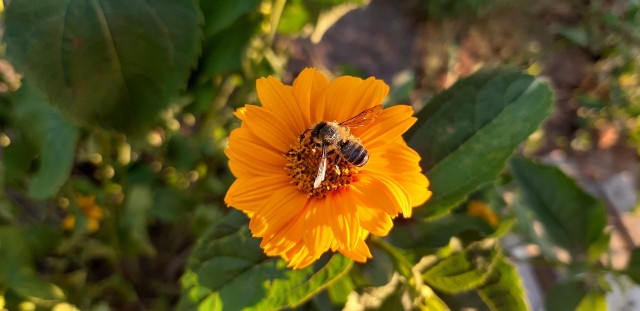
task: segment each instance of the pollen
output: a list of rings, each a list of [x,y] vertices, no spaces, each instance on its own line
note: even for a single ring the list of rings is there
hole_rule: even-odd
[[[314,188],[314,182],[318,174],[318,170],[321,160],[321,149],[312,142],[310,133],[305,133],[302,138],[296,145],[292,145],[290,150],[284,155],[288,161],[285,167],[288,174],[292,179],[291,183],[296,185],[299,191],[306,193],[308,197],[323,198],[329,193],[339,191],[350,187],[353,182],[357,181],[357,177],[359,168],[344,159],[336,148],[329,148],[327,155],[327,163],[325,179],[318,188]]]

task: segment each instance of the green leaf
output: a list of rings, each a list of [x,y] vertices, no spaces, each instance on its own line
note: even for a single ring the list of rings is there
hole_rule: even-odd
[[[24,84],[16,93],[14,99],[16,124],[25,135],[28,141],[34,146],[39,156],[39,167],[29,185],[28,191],[30,196],[37,199],[43,199],[54,196],[68,178],[71,171],[74,159],[75,146],[79,135],[79,129],[51,107],[47,105],[47,101],[43,94],[28,84]]]
[[[481,236],[486,237],[493,233],[494,229],[488,224],[483,219],[462,214],[451,214],[431,220],[420,220],[418,219],[408,223],[399,225],[391,231],[390,236],[395,246],[405,249],[428,248],[437,248],[446,246],[452,237],[457,236],[467,231],[473,231],[478,232]]]
[[[557,311],[576,310],[578,306],[585,296],[586,292],[582,282],[575,280],[570,280],[552,286],[547,292],[548,293],[545,299],[545,309],[549,311]]]
[[[83,1],[61,0],[14,0],[7,9],[5,38],[7,45],[7,55],[15,64],[18,70],[25,72],[25,78],[36,83],[46,94],[52,104],[86,124],[91,125],[95,123],[125,131],[140,131],[155,120],[160,110],[166,107],[185,82],[198,54],[200,33],[198,8],[193,0],[103,0]]]
[[[287,1],[287,2],[282,13],[282,15],[278,25],[278,32],[282,34],[291,35],[298,33],[302,31],[305,25],[310,22],[310,15],[305,6],[299,1]]]
[[[345,305],[348,300],[348,295],[355,290],[356,286],[351,278],[347,276],[339,279],[330,286],[327,289],[328,296],[331,302],[335,305]]]
[[[583,26],[579,26],[575,27],[562,27],[558,30],[558,34],[564,37],[574,44],[580,47],[585,48],[589,48],[589,34],[587,28]]]
[[[429,287],[425,286],[425,287],[421,292],[421,294],[423,301],[421,301],[419,306],[420,310],[431,311],[449,311],[451,310],[443,300],[435,294],[435,292]]]
[[[538,246],[542,254],[548,259],[553,261],[557,259],[556,253],[553,247],[553,243],[537,233],[534,227],[534,223],[530,220],[535,218],[533,211],[519,202],[515,202],[514,209],[517,223],[517,227],[522,236]]]
[[[546,83],[531,76],[508,70],[485,70],[459,81],[449,89],[435,96],[417,116],[418,120],[407,135],[409,145],[422,156],[422,167],[431,181],[433,196],[424,207],[415,211],[435,215],[448,212],[480,186],[496,178],[515,148],[537,129],[542,120],[549,115],[553,100],[552,92]]]
[[[149,216],[150,216],[166,223],[172,223],[176,222],[185,214],[187,206],[186,205],[184,192],[181,192],[170,187],[156,187],[153,191],[153,199],[154,203],[149,212]]]
[[[606,298],[605,294],[601,292],[588,292],[585,296],[581,301],[579,305],[577,306],[576,311],[607,311],[607,307]]]
[[[376,244],[369,246],[372,256],[372,258],[365,263],[355,266],[350,275],[353,275],[356,286],[362,286],[379,287],[389,283],[397,272],[396,269],[398,264],[395,259],[386,251],[382,249]]]
[[[261,1],[255,0],[242,1],[230,0],[221,0],[217,1],[202,1],[200,4],[205,20],[203,50],[197,75],[200,83],[207,85],[206,92],[210,92],[210,86],[206,83],[212,76],[236,71],[241,69],[246,52],[250,42],[263,20],[263,16],[258,12]]]
[[[143,253],[149,255],[155,254],[155,250],[150,241],[147,230],[148,213],[153,205],[153,195],[148,185],[137,185],[130,188],[126,194],[125,209],[119,223],[118,231],[121,241],[122,248],[130,254],[138,254]]]
[[[506,310],[528,310],[529,308],[526,300],[526,296],[517,270],[512,266],[501,256],[497,260],[496,265],[487,281],[478,290],[478,294],[490,309],[495,311]]]
[[[370,2],[366,0],[326,0],[322,1],[306,0],[294,0],[286,2],[278,27],[278,32],[291,35],[302,32],[303,36],[311,34],[311,41],[315,43],[319,42],[326,31],[343,16],[349,12],[360,7],[367,5]],[[312,31],[306,31],[307,29]]]
[[[201,79],[208,78],[215,75],[224,74],[236,71],[242,68],[243,61],[245,58],[246,51],[252,38],[261,22],[261,20],[251,16],[245,16],[235,21],[226,31],[218,33],[214,36],[206,40],[203,47],[203,58],[200,65]]]
[[[234,211],[212,226],[211,230],[200,239],[191,256],[187,271],[183,276],[182,283],[183,293],[178,310],[236,310],[243,309],[256,310],[275,309],[299,305],[330,285],[348,272],[353,265],[352,261],[340,255],[334,255],[326,264],[319,268],[310,267],[299,270],[292,270],[286,267],[283,261],[266,257],[259,246],[260,240],[252,238],[246,224],[246,217],[242,214]]]
[[[453,294],[465,292],[479,287],[485,283],[498,262],[499,252],[498,248],[488,249],[472,249],[457,253],[441,260],[423,273],[423,278],[428,285],[433,288],[443,292]]]
[[[630,258],[624,271],[623,272],[627,274],[635,283],[640,284],[640,248],[636,248],[632,251],[631,256],[631,258]]]
[[[35,298],[42,300],[60,301],[64,298],[64,294],[61,289],[53,284],[44,281],[38,277],[32,271],[22,271],[19,273],[14,273],[15,277],[9,280],[9,285],[11,289],[21,296],[28,299]]]
[[[247,14],[257,11],[261,2],[260,0],[246,0],[242,1],[232,0],[219,0],[215,1],[201,1],[200,6],[205,20],[204,33],[205,38],[208,38],[232,26],[238,19]]]
[[[32,161],[36,157],[38,153],[34,146],[27,141],[27,138],[21,135],[12,139],[11,144],[3,149],[2,160],[6,166],[5,174],[4,176],[6,184],[22,184],[24,177],[29,175],[29,172]]]
[[[24,238],[25,232],[17,228],[13,227],[0,226],[0,284],[6,284],[12,290],[24,298],[35,298],[47,300],[59,300],[64,298],[62,291],[54,285],[46,282],[37,277],[33,270],[32,255],[30,251],[32,245],[28,245],[28,240]]]
[[[511,162],[511,168],[522,193],[524,203],[532,212],[533,220],[539,221],[543,228],[546,238],[557,246],[569,251],[572,256],[573,260],[583,260],[590,257],[595,258],[594,254],[589,254],[589,250],[601,242],[603,238],[606,221],[606,212],[602,203],[579,188],[575,181],[564,174],[558,168],[534,163],[521,158],[514,158]]]
[[[463,308],[498,310],[528,310],[525,293],[516,269],[507,262],[498,245],[489,244],[490,240],[474,244],[466,250],[442,259],[434,265],[430,266],[423,274],[423,278],[427,284],[441,294],[442,298],[430,294],[435,301],[434,307],[438,307],[437,301],[447,301],[449,307],[454,309]]]

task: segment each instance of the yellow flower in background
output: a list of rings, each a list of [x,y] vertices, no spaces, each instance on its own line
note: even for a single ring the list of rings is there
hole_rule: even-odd
[[[101,221],[103,220],[104,216],[102,208],[97,204],[95,195],[83,196],[84,195],[79,195],[75,198],[77,206],[86,218],[86,227],[87,231],[91,233],[95,232],[99,229]],[[73,230],[75,226],[76,222],[76,217],[72,214],[68,214],[63,220],[62,227],[67,230]]]
[[[421,172],[419,155],[406,144],[401,135],[416,121],[411,106],[399,105],[384,109],[380,106],[389,89],[383,81],[372,78],[364,80],[346,75],[329,82],[325,76],[313,69],[304,69],[290,87],[271,77],[257,80],[257,93],[262,106],[247,105],[235,112],[242,124],[230,134],[227,154],[231,171],[236,178],[225,197],[226,204],[242,211],[251,219],[249,227],[253,236],[262,238],[261,246],[268,256],[280,256],[293,268],[303,268],[313,263],[326,251],[339,252],[359,262],[365,261],[372,256],[365,241],[369,234],[385,237],[393,226],[392,219],[401,214],[405,217],[411,217],[413,207],[421,205],[430,197],[429,182]],[[337,132],[339,138],[332,140],[327,137]]]
[[[50,310],[53,311],[80,311],[80,309],[79,309],[73,305],[69,304],[65,302],[61,302],[63,303],[58,303]]]
[[[468,203],[467,209],[467,213],[469,216],[481,218],[494,227],[498,225],[500,220],[499,216],[487,205],[483,202],[478,200],[474,200]]]

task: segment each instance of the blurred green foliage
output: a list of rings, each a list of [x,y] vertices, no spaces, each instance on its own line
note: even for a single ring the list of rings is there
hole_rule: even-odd
[[[548,292],[545,306],[548,310],[605,309],[605,293],[610,289],[607,275],[640,281],[640,252],[635,250],[628,265],[620,270],[600,261],[609,243],[604,205],[558,169],[521,158],[512,155],[550,113],[554,96],[548,83],[515,69],[488,68],[465,78],[426,102],[406,140],[423,158],[422,167],[430,179],[434,197],[410,220],[398,221],[389,237],[369,239],[374,258],[365,264],[355,264],[341,255],[328,255],[311,267],[293,272],[279,259],[267,258],[247,229],[245,216],[224,207],[223,196],[233,180],[224,155],[228,134],[239,125],[232,112],[245,103],[256,103],[254,81],[260,76],[285,74],[287,57],[273,47],[277,35],[310,37],[316,43],[340,16],[369,2],[360,0],[130,1],[12,0],[4,13],[6,52],[2,54],[0,103],[0,310],[48,310],[68,303],[82,310],[137,310],[338,309],[349,304],[368,309],[396,309],[455,310],[468,307],[483,310],[527,310],[529,305],[523,283],[513,261],[523,261],[502,244],[503,237],[516,234],[541,252],[528,260],[564,270],[566,276]],[[640,2],[623,0],[624,10],[612,11],[602,2],[566,1],[586,13],[573,25],[554,29],[559,38],[588,51],[596,60],[596,87],[578,89],[576,97],[581,105],[578,114],[587,130],[603,118],[627,131],[636,149],[640,144],[637,66]],[[418,1],[418,13],[434,20],[461,19],[497,10],[505,1]],[[415,86],[414,76],[392,92],[392,101],[406,100]],[[9,63],[25,77],[12,76]],[[503,199],[515,194],[516,200]]]

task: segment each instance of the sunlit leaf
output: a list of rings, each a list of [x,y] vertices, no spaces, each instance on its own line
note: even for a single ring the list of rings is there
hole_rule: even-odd
[[[433,196],[424,207],[415,211],[432,215],[444,213],[454,207],[480,186],[496,178],[515,148],[537,129],[542,120],[550,114],[553,95],[548,85],[541,80],[521,73],[507,70],[486,70],[459,81],[450,88],[434,97],[417,116],[418,120],[407,135],[409,144],[422,156],[422,167],[431,181]]]
[[[312,42],[318,43],[326,31],[343,16],[349,12],[360,7],[367,5],[371,1],[365,0],[333,0],[327,1],[293,0],[287,2],[282,13],[281,21],[278,26],[278,32],[285,34],[310,34]],[[303,32],[307,28],[312,31]]]
[[[170,101],[184,85],[199,50],[200,29],[198,25],[200,19],[198,7],[193,0],[111,0],[83,1],[61,0],[13,0],[7,10],[5,39],[7,44],[7,55],[15,64],[18,70],[25,72],[26,79],[35,82],[38,87],[44,91],[52,104],[86,124],[92,125],[96,122],[109,127],[127,131],[141,130],[155,120],[159,111],[167,106]]]
[[[297,1],[287,1],[286,5],[282,13],[282,16],[278,25],[278,32],[283,34],[292,35],[300,33],[310,20],[310,15],[306,8],[301,1]]]
[[[447,311],[451,310],[441,298],[436,295],[434,291],[430,288],[425,285],[422,293],[421,293],[423,300],[420,304],[420,310],[429,311]]]
[[[479,244],[475,245],[463,251],[444,258],[428,268],[422,275],[426,284],[442,293],[446,293],[442,298],[435,296],[433,308],[439,307],[438,301],[445,301],[449,303],[448,307],[465,308],[486,308],[497,311],[502,310],[528,310],[525,293],[516,269],[508,263],[497,245],[487,248]]]
[[[575,310],[578,311],[607,311],[607,307],[606,298],[605,294],[600,292],[588,292],[584,297],[580,302],[580,303]]]
[[[606,222],[606,212],[602,203],[578,187],[576,182],[561,172],[558,168],[534,163],[521,158],[515,158],[510,162],[513,173],[522,193],[525,206],[532,211],[533,220],[539,221],[544,229],[546,238],[557,246],[564,248],[571,253],[574,259],[587,256],[591,246],[603,239]],[[594,254],[590,254],[592,258],[598,258]]]
[[[197,309],[204,310],[231,310],[246,309],[255,310],[276,309],[286,307],[294,307],[306,301],[344,275],[353,265],[352,261],[341,255],[336,255],[320,268],[309,267],[298,271],[286,268],[284,261],[266,257],[259,247],[259,240],[252,237],[246,225],[246,217],[238,212],[231,212],[230,215],[213,225],[212,229],[202,237],[193,252],[188,269],[182,279],[183,296],[178,309],[185,310]]]
[[[464,292],[477,288],[484,284],[487,280],[498,262],[499,253],[496,248],[489,250],[485,250],[463,251],[442,259],[423,273],[423,278],[429,286],[440,291],[453,294]]]
[[[529,308],[526,299],[526,295],[517,270],[512,266],[502,257],[497,259],[497,263],[490,276],[485,283],[478,289],[478,293],[489,309],[494,311],[507,310],[528,310]]]
[[[68,178],[72,168],[74,157],[75,147],[79,134],[78,128],[47,104],[47,100],[41,92],[25,83],[16,93],[14,99],[16,125],[21,129],[29,143],[34,146],[39,156],[39,167],[29,184],[29,195],[37,199],[43,199],[53,196],[60,188]]]

